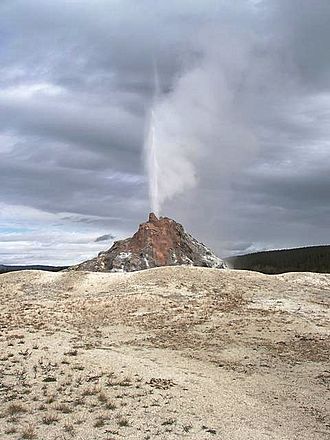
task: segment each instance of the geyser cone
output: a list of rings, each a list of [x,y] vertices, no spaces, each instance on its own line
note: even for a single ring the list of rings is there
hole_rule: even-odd
[[[166,217],[162,217],[158,218],[155,213],[151,212],[147,222],[140,224],[137,232],[131,237],[114,243],[108,251],[102,252],[95,258],[71,268],[76,270],[99,271],[107,272],[110,271],[134,271],[156,267],[163,266],[188,265],[217,268],[226,268],[225,263],[203,244],[194,239],[190,234],[186,233],[182,225],[171,219]]]

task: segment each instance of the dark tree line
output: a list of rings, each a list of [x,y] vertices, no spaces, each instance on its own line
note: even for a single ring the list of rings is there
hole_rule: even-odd
[[[26,270],[40,270],[56,272],[67,268],[67,266],[60,267],[56,266],[35,265],[20,265],[14,266],[0,265],[0,274],[2,273],[6,273],[15,271]]]
[[[330,245],[324,246],[317,246],[291,249],[260,252],[256,253],[227,258],[226,260],[230,266],[235,269],[240,269],[258,271],[267,274],[277,274],[287,272],[315,272],[326,273],[330,272]]]

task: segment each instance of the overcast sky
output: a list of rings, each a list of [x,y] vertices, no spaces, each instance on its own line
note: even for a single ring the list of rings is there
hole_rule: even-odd
[[[159,128],[159,177],[163,199],[161,213],[182,223],[188,231],[222,256],[267,249],[329,243],[330,189],[330,0],[235,0],[0,0],[0,264],[36,263],[67,264],[84,260],[111,246],[113,240],[130,236],[149,213],[148,182],[143,152],[151,106],[155,105]],[[154,78],[155,64],[159,75],[159,97],[154,101]]]

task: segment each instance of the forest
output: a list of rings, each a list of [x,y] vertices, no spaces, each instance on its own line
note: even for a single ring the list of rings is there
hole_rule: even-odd
[[[330,245],[325,245],[321,246],[317,246],[278,250],[266,251],[226,258],[227,265],[234,269],[239,269],[256,271],[268,274],[278,274],[286,272],[313,272],[326,273],[330,272]]]

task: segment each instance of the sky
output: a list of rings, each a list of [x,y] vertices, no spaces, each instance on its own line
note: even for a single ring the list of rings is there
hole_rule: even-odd
[[[181,0],[0,0],[0,264],[72,264],[85,260],[110,247],[114,241],[131,236],[150,211],[148,168],[146,164],[146,142],[150,128],[154,129],[160,204],[160,214],[178,220],[187,230],[222,257],[263,250],[329,243],[330,193],[330,2],[326,0]],[[158,76],[158,90],[155,98],[155,68]],[[151,110],[154,126],[150,127]]]

